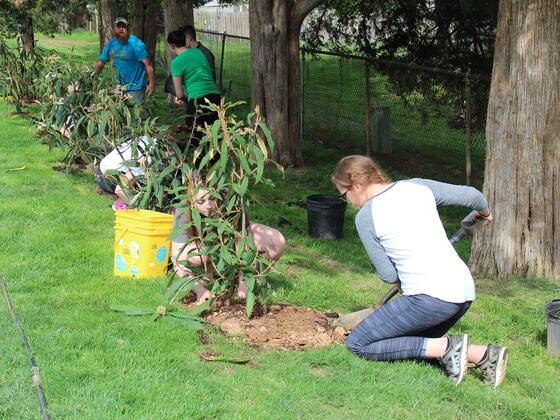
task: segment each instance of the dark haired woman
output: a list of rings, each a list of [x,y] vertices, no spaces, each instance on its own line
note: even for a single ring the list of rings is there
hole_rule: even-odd
[[[204,126],[205,122],[210,125],[217,119],[216,113],[207,110],[203,110],[198,107],[201,104],[205,105],[207,100],[214,104],[218,105],[221,99],[219,90],[213,78],[212,71],[207,59],[204,54],[200,49],[187,44],[184,30],[180,29],[168,33],[167,41],[172,52],[176,55],[171,64],[171,72],[176,93],[175,104],[181,104],[186,100],[187,106],[187,115],[185,123],[187,127],[192,127],[196,119],[196,125]],[[184,94],[186,90],[186,98]]]
[[[395,360],[415,358],[437,358],[448,373],[449,378],[457,384],[463,380],[467,369],[467,362],[472,362],[482,371],[484,382],[498,386],[504,379],[509,349],[491,344],[487,346],[469,344],[467,334],[443,336],[466,313],[475,297],[474,282],[469,270],[449,242],[437,211],[437,205],[462,205],[474,210],[475,217],[492,220],[492,215],[482,194],[472,187],[459,186],[423,179],[415,179],[391,182],[369,157],[355,155],[345,157],[339,162],[332,178],[337,188],[349,203],[359,208],[355,221],[360,238],[381,279],[387,283],[397,284],[402,295],[382,306],[358,325],[348,336],[347,346],[353,353],[370,360]]]

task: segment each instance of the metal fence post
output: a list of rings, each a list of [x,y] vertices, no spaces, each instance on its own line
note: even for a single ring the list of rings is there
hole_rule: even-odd
[[[300,67],[301,65],[300,72],[300,104],[299,127],[299,142],[301,142],[303,138],[304,116],[304,108],[305,86],[305,62],[306,64],[305,55],[305,50],[300,49],[301,54]]]
[[[366,58],[365,63],[365,107],[366,141],[366,155],[371,157],[371,145],[370,120],[371,116],[370,103],[370,88],[369,84],[370,76],[370,63]]]
[[[471,124],[472,120],[471,115],[471,85],[469,76],[468,72],[465,78],[466,88],[466,105],[465,114],[466,136],[466,185],[472,185],[472,137]]]
[[[224,61],[225,43],[227,33],[225,31],[222,35],[222,45],[220,63],[220,71],[218,85],[220,92],[224,93],[223,91],[223,87],[222,83],[223,79],[223,63]]]

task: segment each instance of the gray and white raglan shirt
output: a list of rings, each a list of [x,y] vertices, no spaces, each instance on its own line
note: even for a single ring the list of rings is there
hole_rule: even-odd
[[[487,209],[487,201],[479,191],[472,187],[455,185],[424,179],[415,178],[394,183],[391,187],[367,201],[357,214],[355,221],[360,238],[381,279],[387,283],[395,283],[400,279],[403,295],[425,294],[448,302],[459,303],[475,300],[474,281],[467,266],[458,255],[447,237],[437,211],[437,205],[460,205],[479,211]]]

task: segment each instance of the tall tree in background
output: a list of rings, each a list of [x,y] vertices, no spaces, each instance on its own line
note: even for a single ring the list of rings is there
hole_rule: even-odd
[[[163,0],[163,5],[165,40],[167,40],[167,35],[172,31],[187,25],[194,25],[194,21],[193,0]],[[169,66],[173,57],[169,48],[166,43],[167,59],[167,65]]]
[[[17,0],[14,2],[15,10],[14,15],[18,25],[18,32],[22,35],[23,46],[26,51],[29,51],[33,49],[35,45],[34,37],[33,20],[30,10],[35,4],[37,2],[31,1],[25,2],[21,0]]]
[[[475,274],[505,277],[510,275],[545,276],[556,278],[560,276],[560,74],[560,3],[556,0],[502,0],[499,7],[495,54],[486,130],[487,152],[484,190],[494,214],[494,222],[475,238],[470,264]]]
[[[299,105],[300,51],[299,36],[303,20],[322,0],[249,0],[249,10],[251,53],[251,107],[259,106],[272,133],[276,145],[274,159],[281,164],[299,166],[303,164],[303,159],[299,146]]]
[[[487,109],[489,89],[488,81],[492,68],[498,5],[498,0],[421,0],[407,1],[385,0],[328,0],[312,13],[307,20],[301,38],[308,47],[342,53],[356,54],[402,62],[479,75],[480,79],[471,79],[472,94],[471,99],[471,115],[476,115],[479,121],[483,121]],[[406,108],[418,112],[424,125],[431,114],[424,101],[416,103],[410,101],[411,94],[421,93],[430,103],[459,108],[465,98],[465,80],[455,76],[444,77],[439,73],[436,79],[433,73],[414,70],[404,71],[395,71],[395,66],[376,64],[376,71],[385,74]]]
[[[474,73],[491,74],[498,4],[498,0],[422,0],[406,1],[384,0],[327,0],[310,17],[302,37],[306,43],[312,47],[320,47],[343,52],[362,53],[368,56],[402,61],[448,69]]]
[[[99,20],[99,31],[100,50],[101,52],[105,45],[114,35],[113,24],[114,20],[118,17],[116,7],[116,0],[98,0]]]
[[[128,18],[130,25],[131,33],[143,41],[146,46],[151,61],[154,62],[157,39],[157,18],[160,7],[160,2],[151,0],[132,0],[130,3],[130,14]]]

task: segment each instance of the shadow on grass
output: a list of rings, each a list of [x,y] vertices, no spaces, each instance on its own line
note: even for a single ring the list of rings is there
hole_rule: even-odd
[[[536,332],[535,337],[536,341],[541,344],[545,347],[547,347],[548,333],[548,332],[547,328],[542,328]]]
[[[536,290],[551,294],[555,293],[560,295],[560,286],[550,279],[542,278],[533,279],[529,278],[513,277],[502,278],[504,279],[494,278],[481,278],[475,280],[477,289],[480,293],[485,293],[492,294],[498,297],[511,297],[519,293],[519,289],[525,289],[532,292]]]

